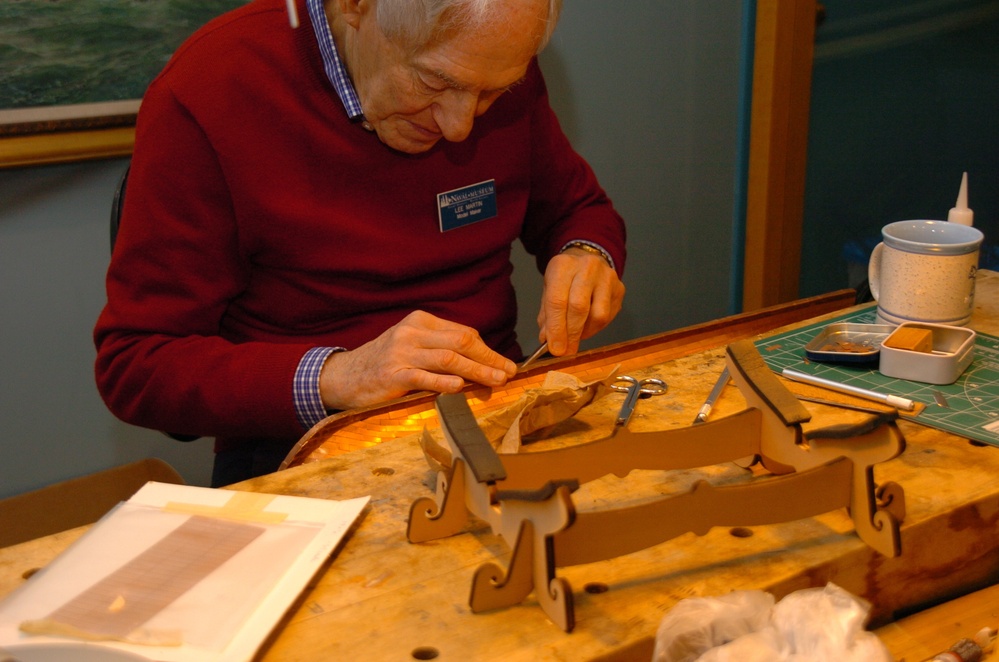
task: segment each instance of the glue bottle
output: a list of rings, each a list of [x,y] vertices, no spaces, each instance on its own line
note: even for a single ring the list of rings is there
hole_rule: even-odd
[[[956,205],[948,211],[948,221],[968,226],[973,225],[973,211],[968,206],[967,175],[964,171]]]

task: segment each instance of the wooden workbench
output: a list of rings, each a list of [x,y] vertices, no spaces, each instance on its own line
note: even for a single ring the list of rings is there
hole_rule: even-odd
[[[404,533],[411,502],[430,493],[434,480],[414,436],[406,436],[321,460],[298,463],[285,470],[237,485],[239,489],[326,498],[373,497],[359,523],[275,633],[259,657],[263,660],[373,659],[514,660],[649,659],[657,625],[669,608],[685,597],[723,594],[735,589],[762,589],[780,597],[796,589],[833,582],[871,601],[874,626],[992,584],[999,578],[999,450],[902,420],[908,447],[901,456],[876,468],[876,481],[896,481],[906,490],[907,514],[901,530],[901,557],[885,558],[857,539],[845,511],[778,525],[713,529],[703,536],[687,534],[652,548],[607,561],[559,569],[574,589],[576,628],[569,635],[551,623],[533,601],[490,613],[471,614],[467,604],[472,573],[480,564],[499,559],[505,566],[509,552],[501,540],[483,528],[429,543],[409,544]],[[688,425],[721,369],[724,345],[739,336],[752,337],[771,329],[765,318],[792,324],[784,309],[721,323],[705,334],[686,331],[673,358],[643,365],[623,347],[619,352],[632,375],[660,375],[671,385],[668,395],[641,401],[629,427],[637,431]],[[575,495],[581,508],[631,501],[686,489],[700,478],[721,484],[752,480],[751,473],[732,464],[678,472],[633,472],[627,479],[607,478],[588,484]],[[44,565],[81,533],[76,530],[0,550],[0,596],[23,582],[22,575]],[[987,273],[980,279],[973,327],[999,334],[999,278]],[[600,435],[620,401],[601,400],[580,412],[567,435]],[[719,417],[744,407],[737,389],[729,386],[715,410]],[[914,654],[913,632],[896,625],[885,637]],[[923,642],[931,653],[953,643],[953,631],[941,630],[941,643]],[[798,323],[815,316],[816,307],[798,307]],[[969,623],[965,636],[995,623]]]

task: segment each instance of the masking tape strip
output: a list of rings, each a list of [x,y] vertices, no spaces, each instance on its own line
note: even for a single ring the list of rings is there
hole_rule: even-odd
[[[226,504],[220,507],[176,502],[168,502],[164,507],[164,511],[171,512],[214,517],[238,521],[251,522],[266,524],[275,524],[283,522],[288,517],[288,513],[272,512],[264,512],[276,495],[245,492],[235,492]]]

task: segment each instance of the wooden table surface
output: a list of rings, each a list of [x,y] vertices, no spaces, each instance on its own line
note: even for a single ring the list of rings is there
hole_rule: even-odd
[[[901,557],[884,558],[858,539],[844,510],[784,524],[731,529],[716,527],[703,536],[685,534],[661,545],[611,560],[558,569],[573,587],[577,627],[568,635],[550,622],[531,597],[515,607],[472,615],[467,604],[472,574],[481,563],[499,560],[504,566],[510,556],[503,541],[483,528],[428,543],[408,544],[405,533],[410,504],[417,498],[431,494],[434,480],[415,438],[406,437],[287,469],[236,485],[238,489],[337,499],[371,494],[371,502],[339,550],[285,618],[258,657],[262,660],[372,659],[517,660],[650,659],[656,627],[665,613],[684,597],[719,595],[735,589],[766,589],[779,598],[796,589],[834,583],[873,602],[872,623],[895,657],[915,662],[986,626],[997,627],[993,589],[920,613],[925,608],[994,584],[999,577],[999,451],[908,421],[899,422],[908,444],[904,454],[875,468],[876,482],[895,481],[905,489],[907,513],[901,529]],[[722,368],[725,338],[717,345],[630,371],[634,374],[661,375],[671,386],[668,394],[640,402],[630,425],[636,431],[688,425]],[[579,508],[631,503],[653,495],[687,490],[699,478],[720,484],[752,480],[750,471],[728,464],[686,471],[634,472],[625,479],[605,478],[587,484],[575,496]],[[33,568],[42,567],[83,532],[78,529],[0,550],[0,596],[18,587]],[[999,334],[999,276],[987,273],[980,277],[972,327]],[[578,414],[574,435],[602,434],[620,400],[595,402]],[[727,388],[717,406],[717,417],[738,411],[745,405],[735,387]]]

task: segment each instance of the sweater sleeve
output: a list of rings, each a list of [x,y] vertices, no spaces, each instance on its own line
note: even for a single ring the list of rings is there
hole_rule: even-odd
[[[248,341],[225,338],[221,326],[227,304],[244,289],[249,271],[225,177],[208,141],[195,121],[162,84],[154,84],[146,94],[137,127],[136,150],[129,175],[121,224],[106,280],[108,300],[94,331],[97,354],[95,369],[98,388],[110,410],[125,422],[168,432],[209,436],[298,438],[304,431],[294,408],[292,387],[296,368],[313,343]]]
[[[565,135],[550,104],[544,80],[536,66],[529,84],[536,85],[532,111],[531,195],[521,239],[527,250],[536,256],[539,268],[543,272],[547,262],[570,241],[582,241],[600,246],[611,256],[619,276],[623,275],[626,257],[626,231],[624,222],[600,185],[591,167],[574,149]]]

